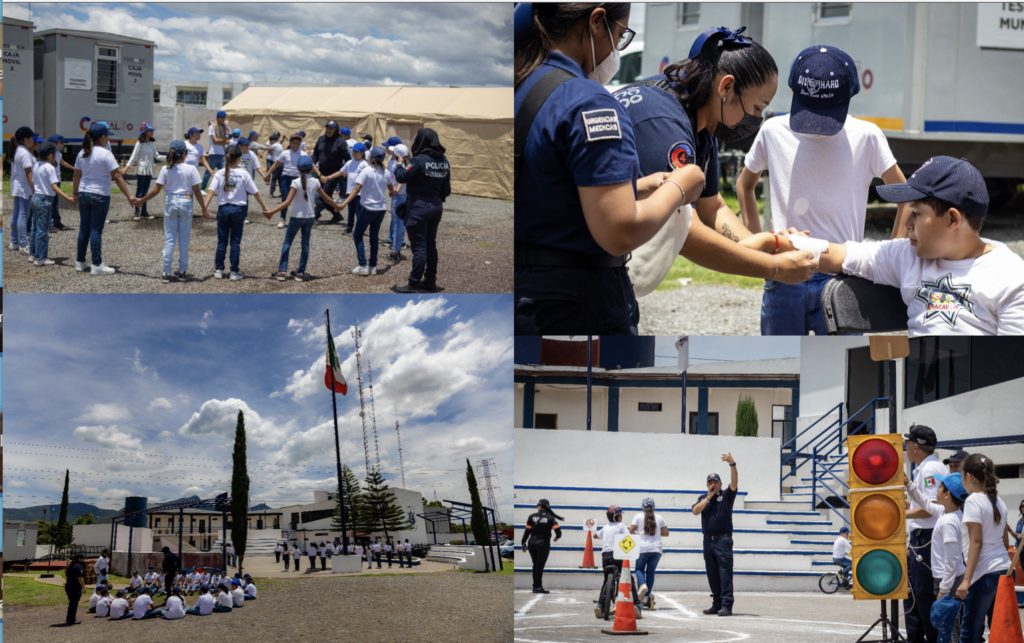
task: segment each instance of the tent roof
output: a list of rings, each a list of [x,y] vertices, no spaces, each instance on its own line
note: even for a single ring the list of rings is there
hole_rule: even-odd
[[[394,117],[416,117],[435,120],[448,119],[513,123],[513,88],[368,87],[250,87],[222,108],[231,115],[280,115],[349,118],[357,118],[373,114]]]

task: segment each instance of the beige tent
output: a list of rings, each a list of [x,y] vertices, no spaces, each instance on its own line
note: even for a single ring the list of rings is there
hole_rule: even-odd
[[[336,120],[340,127],[350,127],[355,138],[369,133],[378,144],[395,134],[410,146],[418,127],[429,127],[437,132],[452,167],[452,189],[454,193],[513,200],[513,89],[405,87],[250,87],[224,106],[230,124],[245,131],[254,130],[260,132],[263,142],[272,131],[280,131],[284,137],[301,130],[307,131],[307,148],[312,146],[328,121]]]

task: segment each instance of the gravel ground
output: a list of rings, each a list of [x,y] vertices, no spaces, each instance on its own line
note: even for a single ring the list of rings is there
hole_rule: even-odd
[[[216,202],[211,208],[211,219],[204,220],[195,208],[189,255],[189,282],[161,284],[164,236],[162,214],[165,195],[163,191],[148,204],[150,213],[158,217],[148,221],[133,222],[133,210],[123,195],[114,195],[103,237],[103,261],[118,270],[116,275],[96,277],[74,271],[78,228],[78,212],[62,200],[61,215],[68,230],[50,233],[50,257],[56,265],[45,267],[30,266],[25,255],[8,250],[9,236],[4,239],[4,276],[9,293],[142,293],[163,292],[186,293],[261,293],[284,292],[307,293],[391,292],[392,286],[406,284],[411,266],[411,252],[407,246],[401,253],[404,259],[396,263],[388,262],[389,246],[381,245],[378,252],[378,276],[362,277],[348,274],[357,263],[352,237],[343,234],[344,225],[323,225],[313,228],[306,282],[279,282],[270,277],[277,269],[285,230],[276,228],[278,216],[267,222],[254,198],[250,199],[250,224],[246,224],[242,239],[240,267],[246,278],[239,281],[212,279],[213,261],[217,243]],[[452,194],[445,203],[437,241],[439,257],[438,284],[447,293],[512,292],[513,277],[513,202]],[[6,193],[3,198],[3,230],[8,231],[14,202]],[[279,198],[269,198],[269,187],[258,176],[256,182],[269,208],[280,204]],[[289,271],[297,269],[301,245],[297,236],[290,253]],[[380,240],[384,240],[391,215],[386,213]],[[328,220],[331,212],[327,210],[321,220]],[[177,250],[172,269],[177,270]],[[363,239],[369,255],[368,236]]]
[[[251,643],[303,640],[314,642],[348,640],[362,643],[439,641],[512,642],[513,612],[513,576],[449,572],[409,576],[351,578],[316,578],[256,582],[261,588],[257,602],[247,602],[242,611],[169,621],[161,619],[113,622],[84,613],[88,603],[80,607],[79,618],[83,624],[69,628],[52,626],[64,622],[66,606],[23,608],[7,605],[5,624],[5,640],[41,642],[108,643],[116,641],[135,641],[179,643],[191,640],[224,640],[239,639]]]
[[[760,335],[760,307],[763,291],[727,286],[686,286],[672,291],[656,291],[638,300],[641,314],[639,329],[640,335]],[[984,237],[1004,243],[1017,254],[1024,257],[1024,224],[1019,221],[1021,217],[1001,218],[982,230]],[[889,238],[883,229],[867,228],[865,238],[871,240],[881,240]]]

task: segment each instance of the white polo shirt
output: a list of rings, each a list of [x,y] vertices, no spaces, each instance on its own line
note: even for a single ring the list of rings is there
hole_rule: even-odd
[[[914,471],[912,483],[929,501],[935,502],[939,482],[933,476],[944,476],[948,474],[948,468],[933,454],[927,457]],[[908,519],[907,524],[908,532],[917,529],[933,529],[937,520],[937,516],[931,516],[925,519]],[[921,507],[911,498],[910,508],[915,509]]]

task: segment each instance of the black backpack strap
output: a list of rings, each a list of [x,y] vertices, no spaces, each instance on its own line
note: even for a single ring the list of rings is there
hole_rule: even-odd
[[[517,176],[522,163],[522,157],[526,140],[537,114],[552,92],[559,86],[574,76],[567,71],[557,68],[548,72],[537,81],[528,93],[515,117],[514,144],[514,176]]]

